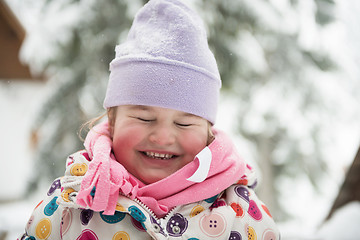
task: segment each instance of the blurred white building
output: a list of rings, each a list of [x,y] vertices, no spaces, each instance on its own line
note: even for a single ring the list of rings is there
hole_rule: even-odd
[[[30,70],[29,66],[23,63],[19,57],[22,43],[27,33],[21,23],[6,3],[5,1],[0,1],[0,111],[1,115],[0,120],[0,150],[1,154],[0,181],[0,203],[8,202],[22,197],[26,184],[24,184],[31,172],[31,167],[30,132],[31,122],[35,112],[39,107],[43,98],[46,86],[45,78],[41,75],[35,76]]]

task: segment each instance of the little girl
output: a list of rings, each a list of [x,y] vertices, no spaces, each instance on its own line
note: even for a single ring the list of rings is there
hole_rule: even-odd
[[[279,233],[267,208],[257,197],[253,189],[257,183],[253,171],[238,155],[233,144],[223,132],[213,128],[216,116],[218,98],[221,81],[215,59],[208,47],[206,34],[201,19],[179,0],[150,0],[136,15],[126,41],[116,48],[116,56],[110,65],[111,72],[105,99],[104,106],[108,111],[108,120],[95,126],[88,134],[85,140],[85,149],[69,156],[66,163],[65,176],[54,181],[43,200],[36,207],[26,227],[26,232],[20,239],[117,239],[268,239],[279,239]]]

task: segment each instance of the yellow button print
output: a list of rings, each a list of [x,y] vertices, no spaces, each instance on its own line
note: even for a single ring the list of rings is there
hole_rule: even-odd
[[[82,164],[78,163],[72,166],[70,170],[70,174],[73,176],[81,176],[85,175],[86,171],[87,173],[88,168],[87,164],[83,163]]]
[[[130,240],[130,237],[127,232],[121,231],[117,232],[113,237],[112,240]]]
[[[255,231],[254,228],[253,228],[249,226],[247,228],[248,240],[257,240],[257,236]]]
[[[71,188],[67,188],[69,189],[64,190],[61,194],[62,199],[66,202],[70,202],[69,195],[73,192],[75,192],[75,190]]]
[[[117,203],[116,208],[115,208],[117,211],[124,212],[126,211],[125,206],[124,208],[121,204]]]
[[[193,217],[197,215],[203,211],[205,210],[203,206],[199,205],[195,205],[197,206],[193,207],[192,211],[191,209],[190,217]]]
[[[44,218],[38,223],[35,230],[36,236],[40,239],[46,239],[50,236],[52,228],[52,226],[51,222],[48,218]]]

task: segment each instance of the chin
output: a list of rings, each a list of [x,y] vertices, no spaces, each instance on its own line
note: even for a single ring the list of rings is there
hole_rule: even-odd
[[[138,179],[141,180],[144,184],[148,185],[154,183],[163,179],[167,177],[167,176],[160,177],[159,175],[155,176],[149,176],[141,178]]]
[[[144,184],[148,185],[154,183],[163,179],[164,178],[160,178],[156,177],[158,178],[146,178],[142,180],[141,180]]]

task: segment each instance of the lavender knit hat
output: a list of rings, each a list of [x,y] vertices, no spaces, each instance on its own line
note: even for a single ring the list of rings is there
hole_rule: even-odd
[[[221,85],[220,77],[215,59],[208,46],[207,38],[203,22],[197,14],[179,0],[150,0],[136,15],[126,41],[116,47],[116,56],[110,64],[110,76],[104,103],[105,108],[123,105],[145,105],[169,108],[193,114],[208,120],[214,124],[216,116],[219,92]]]

